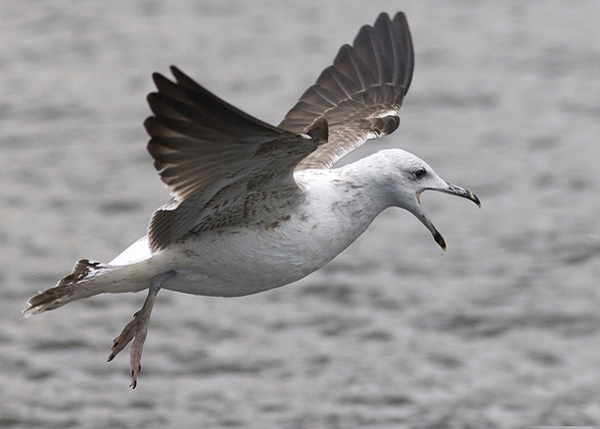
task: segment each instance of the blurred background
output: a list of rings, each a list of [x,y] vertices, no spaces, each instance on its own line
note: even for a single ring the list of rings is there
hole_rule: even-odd
[[[339,1],[88,1],[19,2],[0,0],[0,157],[3,175],[0,201],[0,427],[11,428],[346,428],[490,428],[600,424],[600,120],[600,3],[595,1]],[[416,50],[416,73],[401,112],[402,126],[392,135],[364,146],[354,157],[389,147],[401,147],[425,159],[443,178],[474,191],[482,201],[481,211],[467,201],[435,193],[424,194],[423,203],[449,245],[443,257],[427,230],[410,214],[393,208],[383,213],[354,245],[323,269],[294,285],[237,300],[199,297],[160,292],[150,326],[137,390],[129,389],[128,349],[109,364],[105,362],[114,338],[142,304],[146,294],[100,296],[25,320],[20,313],[31,294],[54,285],[80,257],[108,261],[143,234],[152,211],[169,198],[145,149],[147,137],[141,123],[149,113],[144,96],[153,89],[150,73],[175,65],[225,100],[275,125],[345,43],[350,43],[363,24],[372,24],[380,12],[406,11]]]

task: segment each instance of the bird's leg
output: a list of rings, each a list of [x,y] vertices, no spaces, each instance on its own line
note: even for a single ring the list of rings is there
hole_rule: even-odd
[[[175,274],[172,270],[153,278],[148,294],[142,308],[134,314],[133,320],[128,323],[117,338],[115,338],[108,361],[111,361],[118,353],[124,349],[127,344],[133,340],[130,351],[131,382],[130,387],[135,388],[137,383],[136,378],[141,368],[140,364],[143,346],[145,341],[149,322],[156,296],[160,289],[163,282]]]

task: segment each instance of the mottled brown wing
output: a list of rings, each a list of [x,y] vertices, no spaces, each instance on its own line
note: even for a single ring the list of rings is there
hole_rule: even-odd
[[[411,37],[405,15],[399,11],[392,21],[386,13],[381,13],[373,26],[363,26],[351,46],[345,45],[341,47],[332,65],[324,70],[315,83],[301,97],[297,103],[287,114],[278,127],[297,133],[306,132],[317,120],[325,119],[329,126],[329,138],[299,164],[296,169],[319,168],[330,168],[338,159],[363,144],[366,140],[391,133],[398,127],[400,120],[398,114],[403,99],[410,85],[414,64],[414,55]]]
[[[171,67],[176,83],[158,74],[152,75],[158,91],[148,95],[148,101],[154,115],[148,118],[144,125],[151,138],[148,144],[148,150],[155,160],[154,165],[173,196],[169,203],[154,212],[147,232],[152,250],[162,249],[191,231],[208,229],[237,222],[244,216],[244,221],[252,222],[252,195],[257,192],[265,193],[272,189],[285,190],[293,196],[300,193],[293,178],[293,172],[298,162],[317,147],[320,138],[326,138],[326,124],[323,120],[305,135],[287,131],[267,124],[243,112],[212,94],[176,68]]]

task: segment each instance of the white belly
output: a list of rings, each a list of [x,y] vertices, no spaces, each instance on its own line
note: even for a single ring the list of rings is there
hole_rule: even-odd
[[[350,244],[361,233],[349,235],[335,226],[296,220],[282,223],[276,227],[226,228],[203,232],[184,241],[171,246],[153,257],[153,262],[176,270],[176,275],[163,283],[162,288],[191,294],[215,296],[238,296],[252,294],[285,285],[300,279],[325,265]]]
[[[373,205],[366,194],[359,205],[345,192],[342,199],[330,180],[326,181],[325,173],[320,173],[314,180],[324,177],[317,194],[308,193],[304,202],[269,225],[231,226],[189,235],[163,250],[153,254],[149,251],[147,239],[140,240],[116,258],[111,264],[118,265],[135,265],[143,281],[173,270],[176,274],[162,283],[162,288],[190,294],[213,296],[239,296],[252,294],[282,286],[300,279],[325,265],[354,241],[368,226],[384,206]],[[326,174],[334,174],[329,169]]]

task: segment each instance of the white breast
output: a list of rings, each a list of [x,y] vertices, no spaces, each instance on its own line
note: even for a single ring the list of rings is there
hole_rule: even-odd
[[[300,279],[325,265],[347,247],[364,231],[381,209],[371,204],[362,195],[360,207],[356,206],[355,193],[361,189],[344,186],[342,182],[331,182],[332,170],[317,174],[311,174],[299,179],[306,190],[306,199],[290,213],[269,224],[250,225],[221,228],[192,235],[153,256],[153,263],[176,270],[177,275],[163,283],[163,288],[198,295],[223,296],[238,296],[256,293],[281,286]]]

